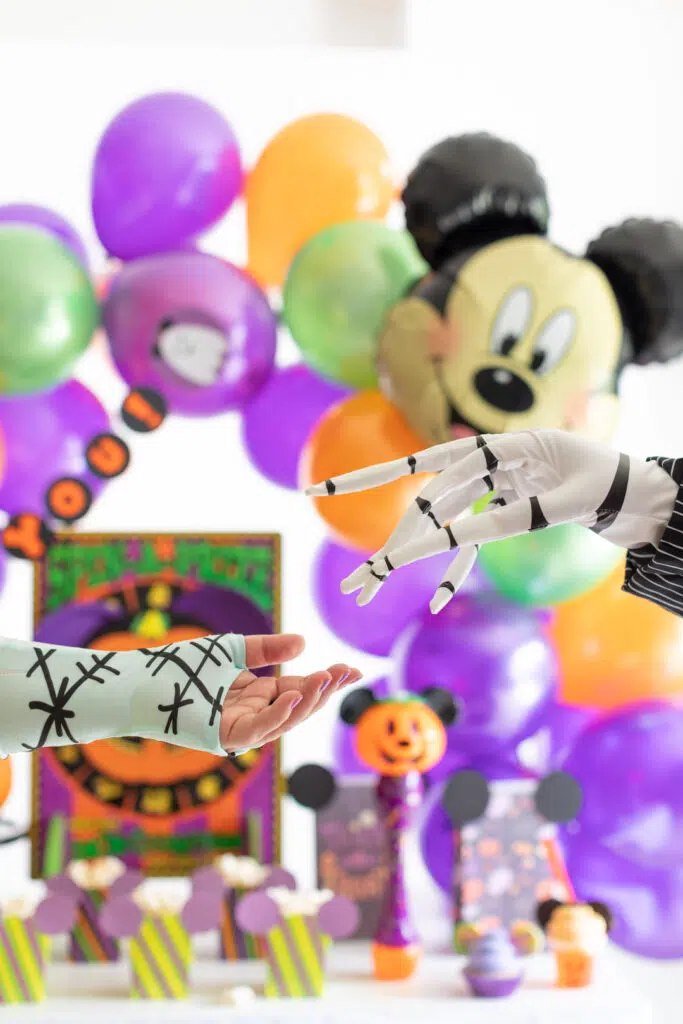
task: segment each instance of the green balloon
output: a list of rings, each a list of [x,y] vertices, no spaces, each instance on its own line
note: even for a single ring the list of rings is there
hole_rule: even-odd
[[[501,594],[519,605],[541,607],[557,605],[577,597],[596,586],[613,571],[624,554],[620,549],[583,527],[575,524],[567,524],[483,545],[479,553],[479,564]]]
[[[313,237],[299,252],[293,262],[284,286],[284,319],[306,362],[324,377],[351,387],[364,389],[376,387],[378,382],[376,366],[376,338],[386,314],[412,284],[426,273],[427,268],[408,233],[394,230],[379,222],[355,221],[332,226]]]
[[[46,232],[25,226],[8,225],[0,227],[0,394],[21,394],[48,388],[70,375],[71,369],[90,341],[99,319],[98,303],[91,283],[81,264],[59,241]]]

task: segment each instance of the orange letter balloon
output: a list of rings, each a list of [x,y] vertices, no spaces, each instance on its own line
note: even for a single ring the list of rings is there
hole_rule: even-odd
[[[558,607],[551,631],[561,669],[561,699],[567,703],[610,709],[641,700],[674,698],[683,695],[683,620],[647,601],[626,593],[621,589],[624,577],[623,562],[602,584],[580,597]]]
[[[302,118],[289,124],[268,143],[248,178],[245,192],[247,216],[249,271],[263,287],[281,287],[293,258],[303,244],[327,226],[350,220],[381,220],[386,216],[396,191],[391,177],[388,154],[383,144],[369,128],[350,117],[333,114],[319,114]]]
[[[424,448],[423,442],[408,426],[402,415],[392,403],[377,391],[365,391],[346,399],[335,406],[323,417],[310,436],[302,458],[302,474],[305,485],[378,463],[405,457]],[[374,551],[382,546],[403,513],[425,482],[425,475],[405,476],[381,487],[352,494],[314,499],[317,510],[340,542],[363,551]]]

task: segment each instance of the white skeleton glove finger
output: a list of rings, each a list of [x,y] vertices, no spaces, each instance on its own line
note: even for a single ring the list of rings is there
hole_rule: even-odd
[[[308,493],[345,493],[384,483],[412,472],[428,471],[440,473],[415,500],[437,519],[435,531],[384,546],[380,556],[352,573],[342,584],[343,593],[353,592],[366,583],[368,572],[383,580],[396,568],[450,549],[472,550],[482,544],[563,523],[579,523],[620,546],[630,549],[658,543],[672,514],[678,486],[656,462],[632,459],[607,447],[561,431],[543,429],[507,435],[487,435],[443,445],[396,462],[351,473],[311,489]],[[479,515],[452,522],[477,481],[487,490],[495,489],[505,494],[503,501]],[[445,578],[443,589],[451,595],[462,582],[459,569]],[[433,604],[444,607],[438,591]],[[412,522],[417,518],[414,508],[410,510]],[[438,506],[442,518],[435,517]]]
[[[11,640],[0,640],[0,700],[0,751],[3,755],[50,746],[87,743],[97,739],[133,736],[164,741],[216,754],[224,754],[218,738],[224,699],[233,682],[245,670],[245,641],[243,636],[227,634],[170,644],[162,647],[124,652],[96,651]]]

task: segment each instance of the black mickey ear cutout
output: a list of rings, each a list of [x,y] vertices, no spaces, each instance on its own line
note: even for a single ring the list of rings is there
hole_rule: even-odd
[[[442,688],[436,687],[430,687],[422,691],[419,695],[423,702],[433,710],[446,727],[453,725],[457,720],[460,714],[460,708],[458,703],[448,691]]]
[[[611,911],[607,905],[600,901],[595,901],[588,904],[592,909],[605,920],[607,931],[610,932],[613,926],[613,916]]]
[[[572,776],[567,773],[558,771],[549,774],[539,783],[535,795],[536,810],[540,816],[553,823],[566,823],[575,819],[580,812],[583,805],[583,794],[581,786]]]
[[[451,775],[443,791],[442,803],[454,827],[461,827],[482,817],[485,813],[489,803],[490,791],[488,782],[481,773],[471,770],[464,770]]]
[[[356,725],[362,715],[378,702],[376,697],[370,689],[366,687],[362,687],[352,691],[344,698],[341,704],[339,714],[342,721],[348,725]]]
[[[310,764],[299,767],[290,777],[287,786],[288,791],[295,801],[302,806],[315,811],[321,810],[332,802],[337,790],[336,782],[333,774],[327,769],[318,765]]]
[[[562,902],[555,899],[550,899],[538,904],[536,911],[536,916],[538,923],[543,930],[546,930],[555,911],[564,905]]]

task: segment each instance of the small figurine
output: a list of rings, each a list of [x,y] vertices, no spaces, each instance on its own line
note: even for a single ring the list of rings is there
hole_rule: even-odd
[[[502,929],[496,929],[478,937],[472,942],[470,956],[464,974],[471,989],[476,996],[486,998],[499,998],[511,995],[521,984],[523,972],[516,950],[507,932]]]
[[[422,776],[437,765],[445,753],[447,741],[446,728],[456,721],[458,710],[453,697],[441,688],[429,688],[420,695],[400,693],[379,701],[369,688],[361,688],[349,693],[342,703],[340,713],[342,721],[355,728],[355,744],[358,757],[379,776],[376,792],[379,815],[388,838],[388,882],[373,944],[374,974],[378,980],[397,980],[410,977],[415,971],[421,952],[417,931],[409,915],[404,855],[405,841],[415,811],[421,803],[423,790]],[[301,767],[289,780],[289,791],[299,803],[318,810],[332,801],[335,793],[334,779],[325,769],[313,765]]]
[[[607,946],[609,932],[612,925],[611,913],[605,904],[596,902],[586,904],[576,903],[564,903],[550,899],[538,907],[539,922],[546,932],[549,945],[555,956],[557,967],[557,985],[562,988],[581,988],[592,984],[595,957]]]

